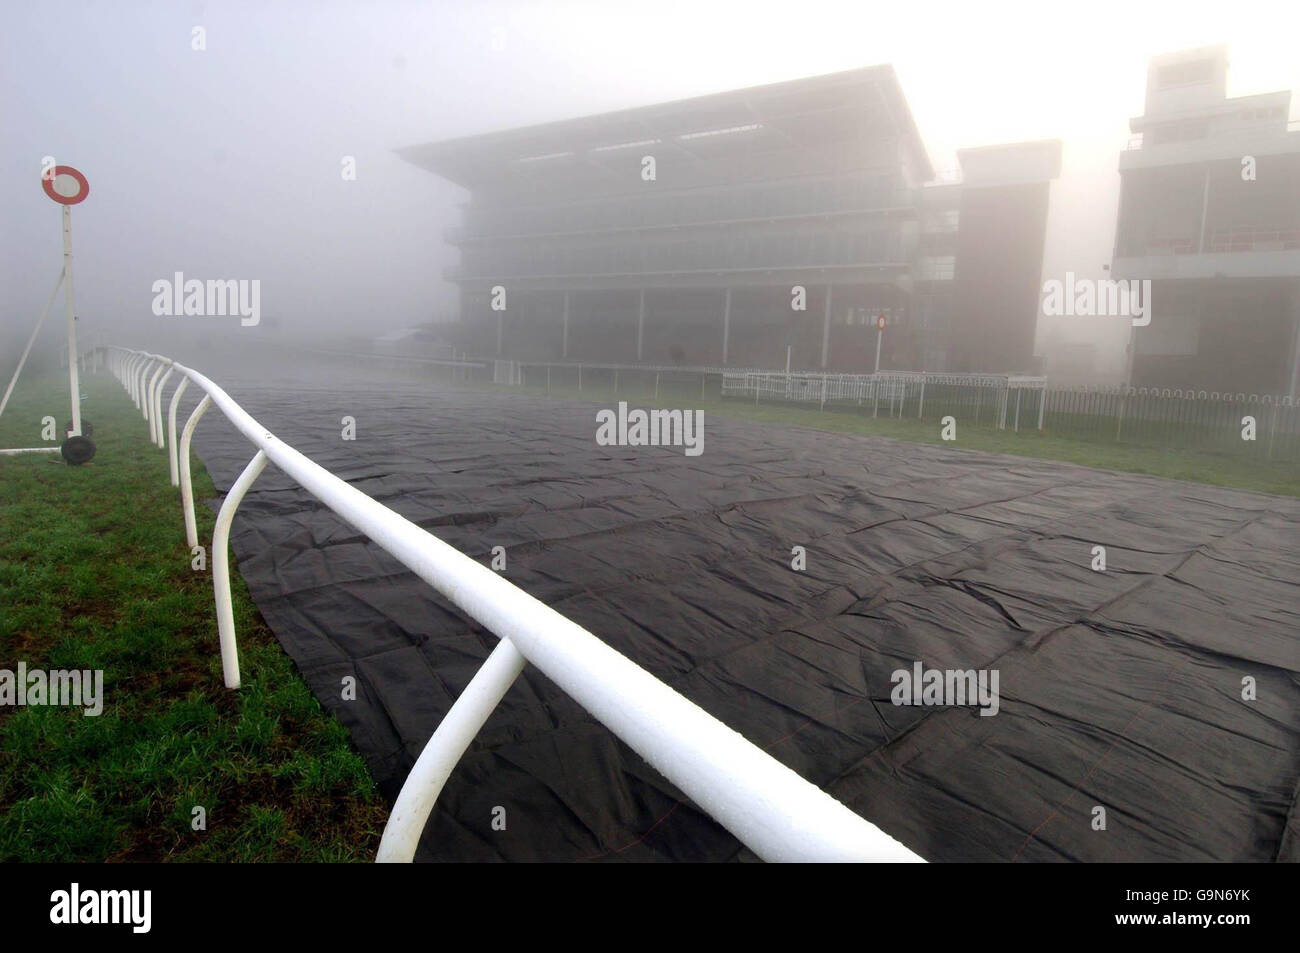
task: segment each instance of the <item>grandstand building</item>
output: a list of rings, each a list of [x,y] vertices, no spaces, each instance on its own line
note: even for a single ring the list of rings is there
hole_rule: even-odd
[[[1154,57],[1149,65],[1144,115],[1130,120],[1134,138],[1120,157],[1121,191],[1113,266],[1116,278],[1151,279],[1151,324],[1134,329],[1130,345],[1130,382],[1137,386],[1296,395],[1300,370],[1300,125],[1290,122],[1290,91],[1231,98],[1226,97],[1227,52],[1225,47],[1210,47]]]
[[[459,287],[465,350],[481,355],[518,359],[782,367],[789,353],[792,368],[863,372],[874,368],[878,316],[887,318],[882,366],[897,369],[1031,371],[1049,183],[1059,172],[1060,143],[1031,143],[962,152],[964,182],[925,186],[936,177],[892,67],[879,66],[401,149],[402,157],[470,191],[462,223],[444,236],[460,250],[460,263],[445,273]]]

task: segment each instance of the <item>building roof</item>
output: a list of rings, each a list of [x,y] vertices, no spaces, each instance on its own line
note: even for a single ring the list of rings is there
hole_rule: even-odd
[[[402,158],[469,189],[585,179],[600,180],[612,174],[621,176],[629,161],[652,153],[660,163],[676,158],[699,164],[732,156],[799,151],[809,143],[828,144],[846,140],[900,139],[909,151],[923,181],[933,176],[933,169],[892,66],[887,64],[842,72],[407,147],[396,151]]]
[[[1056,138],[1022,142],[997,144],[958,150],[957,155],[963,172],[962,183],[964,188],[1045,182],[1059,177],[1061,169],[1062,142]]]

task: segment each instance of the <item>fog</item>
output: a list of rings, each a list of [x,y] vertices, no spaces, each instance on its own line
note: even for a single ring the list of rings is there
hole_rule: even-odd
[[[1147,57],[1165,51],[1223,43],[1231,48],[1229,95],[1300,88],[1295,3],[1235,5],[1184,3],[1044,4],[653,3],[151,3],[124,1],[7,4],[0,33],[0,200],[3,295],[0,343],[22,343],[59,272],[59,211],[41,191],[38,175],[45,155],[81,169],[91,182],[91,198],[73,210],[77,302],[82,326],[140,347],[195,321],[238,327],[232,318],[155,316],[152,282],[173,276],[260,278],[266,326],[316,339],[410,326],[456,310],[456,290],[440,277],[457,253],[440,238],[466,193],[399,159],[392,150],[412,144],[882,63],[892,63],[936,168],[953,167],[958,148],[1046,137],[1064,140],[1064,168],[1053,188],[1043,272],[1099,276],[1111,253],[1118,189],[1117,159],[1128,138],[1127,119],[1142,112]],[[1123,342],[1122,325],[1062,324],[1064,336]],[[345,157],[355,157],[355,181],[340,175]],[[43,339],[52,348],[60,322],[50,321]]]

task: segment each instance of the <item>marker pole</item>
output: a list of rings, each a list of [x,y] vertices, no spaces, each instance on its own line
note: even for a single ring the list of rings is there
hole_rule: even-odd
[[[63,212],[64,282],[64,287],[68,333],[68,355],[71,409],[71,430],[68,436],[81,436],[80,400],[75,308],[73,289],[70,206],[64,204]]]

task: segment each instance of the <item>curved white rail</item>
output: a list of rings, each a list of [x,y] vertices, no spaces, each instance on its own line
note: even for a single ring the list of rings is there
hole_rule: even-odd
[[[378,859],[409,861],[441,785],[526,662],[532,663],[760,857],[770,861],[917,861],[921,858],[569,619],[334,475],[270,433],[212,381],[195,370],[156,355],[110,347],[111,366],[127,388],[142,396],[146,376],[169,367],[206,394],[185,425],[178,452],[181,489],[185,500],[187,543],[197,545],[189,470],[189,443],[201,415],[213,404],[258,450],[232,489],[219,514],[213,542],[214,583],[227,684],[238,684],[233,622],[229,615],[228,573],[215,571],[224,561],[229,525],[241,497],[269,461],[356,529],[366,535],[460,609],[502,640],[428,742],[395,805]],[[162,401],[142,399],[146,418],[158,428]],[[175,414],[170,415],[173,446]]]

